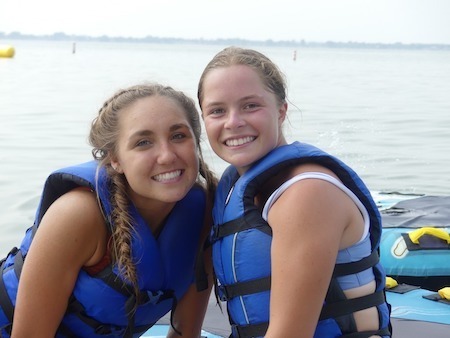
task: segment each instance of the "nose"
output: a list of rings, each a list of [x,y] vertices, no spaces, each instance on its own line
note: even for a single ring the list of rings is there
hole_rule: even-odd
[[[171,163],[175,161],[177,157],[177,155],[173,146],[173,145],[168,142],[163,142],[165,143],[161,143],[158,149],[158,155],[157,160],[158,164],[167,164]]]
[[[233,109],[228,112],[224,127],[228,129],[233,129],[241,127],[245,124],[245,121],[239,111]]]

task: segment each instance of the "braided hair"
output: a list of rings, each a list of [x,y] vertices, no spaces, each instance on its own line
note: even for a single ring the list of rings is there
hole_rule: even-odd
[[[89,137],[89,142],[93,148],[92,152],[94,159],[99,160],[99,168],[104,166],[111,183],[111,203],[113,211],[111,215],[112,231],[108,246],[112,259],[113,264],[116,264],[123,279],[132,285],[137,299],[139,294],[136,266],[132,259],[131,244],[132,235],[135,230],[129,211],[129,201],[126,190],[127,184],[125,176],[115,171],[111,165],[111,161],[115,156],[118,150],[119,122],[121,112],[139,99],[154,96],[161,96],[169,98],[178,103],[184,110],[195,137],[199,159],[199,174],[198,182],[207,192],[208,198],[212,200],[218,180],[203,159],[200,145],[201,131],[200,116],[193,100],[180,91],[175,90],[171,87],[158,84],[141,84],[117,91],[112,97],[105,102],[92,122]]]

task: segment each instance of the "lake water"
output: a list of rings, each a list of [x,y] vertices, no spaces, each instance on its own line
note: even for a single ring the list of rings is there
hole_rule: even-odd
[[[288,140],[298,140],[314,144],[339,157],[356,170],[372,190],[443,195],[450,193],[450,51],[434,50],[399,50],[298,48],[295,62],[292,48],[255,46],[278,64],[288,78],[290,104],[289,117],[285,130]],[[54,169],[91,159],[87,138],[90,123],[105,100],[119,88],[145,81],[156,81],[174,86],[195,98],[198,80],[203,68],[213,55],[224,47],[216,45],[184,45],[77,42],[76,53],[72,53],[72,42],[15,41],[16,56],[11,59],[0,59],[0,255],[6,254],[12,246],[19,244],[26,228],[31,225],[45,178]],[[205,142],[204,157],[219,175],[226,166],[211,151]]]

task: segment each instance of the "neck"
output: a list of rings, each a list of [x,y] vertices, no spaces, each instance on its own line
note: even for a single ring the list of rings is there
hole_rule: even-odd
[[[258,161],[262,158],[266,156],[271,152],[281,146],[286,145],[287,145],[287,141],[285,140],[284,136],[280,136],[278,142],[274,148],[268,152],[262,157],[256,161],[252,163],[248,166],[244,167],[236,167],[237,170],[240,176],[241,176],[254,165],[254,163]]]
[[[161,205],[149,207],[136,207],[140,215],[144,219],[156,238],[159,235],[163,228],[167,217],[173,208],[176,203],[162,203]]]

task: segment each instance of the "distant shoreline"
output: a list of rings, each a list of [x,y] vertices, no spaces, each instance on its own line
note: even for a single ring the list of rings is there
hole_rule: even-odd
[[[405,44],[400,42],[394,43],[377,43],[355,42],[351,41],[345,42],[336,42],[332,41],[322,42],[313,42],[302,40],[298,41],[292,40],[285,40],[277,41],[269,39],[264,41],[258,40],[234,39],[194,39],[172,38],[167,38],[148,36],[143,38],[102,36],[96,37],[81,35],[68,35],[64,33],[55,33],[51,35],[39,35],[23,34],[18,32],[14,32],[7,34],[0,32],[0,40],[35,40],[80,42],[84,41],[91,42],[146,43],[180,44],[227,45],[237,45],[244,46],[249,45],[281,47],[306,47],[345,48],[352,48],[389,49],[440,50],[450,50],[450,45],[442,44],[419,44],[421,43]]]

